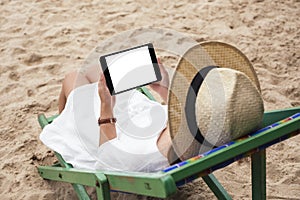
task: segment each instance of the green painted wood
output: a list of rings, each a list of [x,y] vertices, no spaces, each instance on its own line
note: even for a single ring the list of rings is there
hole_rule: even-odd
[[[230,200],[232,199],[225,189],[223,187],[221,184],[213,174],[209,174],[207,175],[202,177],[202,178],[209,187],[211,190],[219,200]]]
[[[40,114],[38,115],[38,119],[39,125],[40,125],[42,129],[47,125],[49,124],[48,121],[48,120],[44,114]]]
[[[264,114],[263,118],[262,127],[265,127],[283,119],[284,119],[297,113],[300,112],[300,105],[299,107],[295,107],[289,108],[278,110],[266,111]]]
[[[75,170],[74,168],[54,167],[44,166],[40,166],[39,168],[38,166],[38,171],[41,176],[46,179],[60,181],[85,185],[94,187],[96,186],[96,182],[95,173],[97,173],[93,171]]]
[[[108,182],[106,176],[103,174],[95,174],[96,181],[96,185],[97,199],[108,200],[112,199],[110,197],[110,190]]]
[[[72,168],[72,165],[68,164],[59,153],[55,152],[54,152],[56,157],[57,157],[58,160],[61,166],[67,168]]]
[[[72,186],[74,189],[77,195],[79,200],[90,200],[90,199],[86,190],[84,186],[77,184],[72,184]],[[41,127],[42,128],[43,128],[54,120],[58,115],[50,116],[52,117],[46,118],[47,117],[43,114],[39,114],[41,115],[38,115],[38,120]],[[69,164],[65,162],[65,161],[59,153],[55,152],[54,152],[59,162],[59,165],[64,167],[67,168],[72,168],[72,165]],[[52,167],[56,167],[58,166],[54,166]]]
[[[38,115],[38,119],[39,125],[40,125],[42,129],[47,125],[51,123],[57,116],[58,118],[58,115],[54,115],[50,117],[47,118],[44,114],[40,114]]]
[[[119,172],[105,172],[95,171],[81,170],[72,168],[68,169],[67,168],[59,167],[40,166],[38,169],[39,173],[43,178],[51,180],[80,184],[88,186],[96,187],[95,176],[105,176],[108,181],[111,190],[123,191],[126,192],[144,195],[163,198],[167,197],[175,193],[177,189],[176,185],[172,177],[163,173],[149,173]]]
[[[74,189],[77,195],[80,200],[90,200],[89,196],[84,186],[82,185],[73,183],[72,186]],[[59,162],[60,166],[64,167],[68,169],[73,167],[72,165],[67,163],[62,157],[59,153],[55,152],[54,152]]]
[[[263,145],[276,139],[286,135],[297,130],[299,130],[300,126],[300,120],[299,118],[287,122],[265,132],[255,136],[246,139],[221,150],[206,156],[203,158],[187,164],[179,168],[166,173],[171,175],[174,178],[175,182],[182,180],[187,177],[197,174],[210,168],[218,164],[222,163],[239,155],[250,151],[251,150]]]
[[[90,198],[87,192],[86,191],[85,187],[81,185],[77,184],[72,184],[73,187],[75,192],[76,192],[76,194],[79,200],[90,200]]]
[[[252,182],[252,199],[255,200],[265,200],[266,198],[266,151],[264,150],[259,151],[259,152],[252,154],[251,158],[251,162]]]
[[[52,121],[60,115],[57,114],[52,116],[51,115],[48,119],[47,117],[48,120],[48,123],[52,123]]]
[[[116,191],[120,191],[138,194],[149,196],[165,198],[175,193],[177,189],[177,187],[172,177],[161,172],[157,173],[153,173],[131,172],[114,172],[108,171],[110,172],[104,172],[107,178],[110,185],[110,189]]]
[[[139,90],[139,91],[145,95],[151,100],[155,101],[155,99],[148,89],[146,87],[142,87],[137,89]]]

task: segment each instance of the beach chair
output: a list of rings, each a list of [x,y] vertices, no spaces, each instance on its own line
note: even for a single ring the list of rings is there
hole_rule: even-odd
[[[76,169],[69,164],[65,162],[61,155],[55,152],[59,163],[52,166],[38,166],[38,172],[42,178],[57,181],[67,182],[72,184],[77,194],[79,199],[90,199],[86,191],[84,186],[96,187],[97,198],[106,200],[110,198],[110,191],[116,191],[144,195],[154,197],[165,198],[171,196],[176,193],[178,187],[201,177],[209,187],[218,199],[232,199],[226,191],[214,176],[212,172],[218,169],[223,168],[240,159],[249,156],[251,157],[252,193],[252,199],[266,199],[266,148],[296,135],[300,133],[300,107],[265,112],[262,125],[263,128],[239,139],[211,150],[205,153],[173,165],[157,173],[125,172],[96,171]],[[47,118],[44,114],[39,114],[38,120],[42,128],[53,121],[58,115]],[[140,88],[139,90],[152,100],[155,100],[146,88]]]

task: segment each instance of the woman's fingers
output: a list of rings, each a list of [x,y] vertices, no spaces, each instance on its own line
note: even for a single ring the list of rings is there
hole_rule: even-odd
[[[104,92],[108,92],[109,94],[109,91],[107,87],[105,78],[103,74],[100,76],[100,80],[98,86],[99,84],[99,89]]]
[[[169,76],[167,71],[161,62],[161,60],[162,59],[158,58],[158,61],[161,74],[162,78],[162,80],[158,83],[161,85],[168,88],[169,86]]]
[[[108,88],[107,87],[105,78],[103,74],[100,77],[100,79],[98,85],[98,90],[101,101],[103,104],[104,105],[108,105],[106,106],[112,107],[114,106],[116,99],[115,101],[115,96],[111,96],[111,95]]]
[[[108,89],[106,85],[105,79],[103,73],[100,77],[100,80],[98,84],[98,88],[100,97],[104,97],[108,95],[106,94],[109,93]]]

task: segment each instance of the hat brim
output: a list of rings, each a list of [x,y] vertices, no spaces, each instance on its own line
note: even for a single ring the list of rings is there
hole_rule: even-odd
[[[176,155],[182,159],[186,159],[197,154],[198,154],[201,145],[190,132],[186,120],[186,116],[184,110],[188,89],[191,84],[193,78],[202,68],[209,66],[216,66],[224,68],[230,68],[242,72],[247,75],[260,92],[260,87],[258,79],[254,69],[248,58],[239,50],[233,46],[225,43],[214,41],[210,41],[208,42],[204,42],[197,45],[188,50],[180,59],[177,65],[176,70],[173,76],[168,97],[168,112],[170,133],[172,140],[173,152],[169,155],[173,155],[169,160],[171,163],[175,159],[174,155]]]

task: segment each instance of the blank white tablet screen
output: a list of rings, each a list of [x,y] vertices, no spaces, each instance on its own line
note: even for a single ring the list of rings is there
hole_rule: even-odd
[[[114,89],[115,93],[117,93],[125,90],[156,81],[157,79],[152,62],[148,48],[148,46],[142,47],[106,57],[106,61],[110,75]]]

